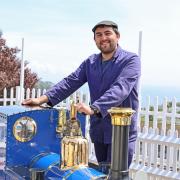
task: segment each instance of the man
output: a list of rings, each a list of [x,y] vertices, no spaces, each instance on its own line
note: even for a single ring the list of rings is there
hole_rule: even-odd
[[[82,63],[77,70],[61,81],[39,98],[29,99],[24,101],[23,104],[34,105],[40,105],[47,102],[49,105],[53,106],[65,99],[85,83],[88,82],[90,94],[90,107],[80,102],[76,106],[78,111],[90,115],[90,136],[94,144],[96,156],[98,162],[111,162],[111,144],[112,128],[110,115],[106,111],[112,107],[130,107],[137,112],[138,108],[138,81],[140,77],[140,60],[136,54],[124,50],[117,44],[120,38],[120,34],[118,31],[118,25],[111,21],[102,21],[95,25],[92,30],[94,34],[94,39],[97,46],[101,53],[92,55],[82,62]],[[131,163],[134,150],[135,141],[137,136],[136,121],[137,123],[137,113],[135,113],[132,118],[132,123],[130,127],[129,139],[129,143],[128,166]]]

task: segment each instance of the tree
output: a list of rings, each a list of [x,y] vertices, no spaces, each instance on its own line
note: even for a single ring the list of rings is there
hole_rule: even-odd
[[[20,51],[17,47],[13,48],[8,47],[6,44],[6,40],[4,39],[0,36],[0,92],[5,88],[9,88],[17,86],[20,84],[20,78],[21,62],[17,55]],[[24,84],[25,88],[29,88],[32,89],[39,79],[36,73],[31,72],[31,69],[27,67],[28,62],[27,61],[23,64],[25,64],[25,71],[24,76],[25,80]]]

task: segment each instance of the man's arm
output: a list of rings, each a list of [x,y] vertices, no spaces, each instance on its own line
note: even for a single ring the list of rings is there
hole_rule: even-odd
[[[86,62],[84,61],[75,72],[72,73],[67,77],[62,80],[54,86],[43,95],[38,98],[33,98],[25,100],[21,103],[24,105],[42,105],[40,104],[46,103],[51,106],[53,106],[57,104],[66,98],[74,92],[80,87],[87,81],[86,76],[86,69],[85,71],[86,66],[85,64]]]
[[[45,93],[45,94],[48,98],[48,105],[49,103],[52,107],[53,106],[57,104],[68,97],[73,93],[85,83],[87,82],[86,71],[86,61],[84,61],[77,69],[76,71],[72,73],[67,77],[62,80]]]

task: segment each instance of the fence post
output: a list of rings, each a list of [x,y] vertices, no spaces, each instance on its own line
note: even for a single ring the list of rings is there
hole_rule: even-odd
[[[15,104],[18,105],[20,105],[20,86],[16,86],[16,100]]]
[[[10,90],[10,105],[13,105],[14,92],[14,88],[12,87]]]
[[[30,97],[30,93],[31,93],[29,88],[27,89],[26,90],[26,99],[29,99]]]
[[[3,106],[6,106],[7,104],[7,90],[8,89],[4,88],[3,93],[4,94],[3,97],[4,101],[3,102]]]

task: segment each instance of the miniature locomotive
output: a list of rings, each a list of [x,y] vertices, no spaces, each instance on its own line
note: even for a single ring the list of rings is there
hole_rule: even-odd
[[[92,179],[102,179],[106,178],[106,175],[92,168],[88,167],[88,143],[86,139],[83,135],[85,134],[85,116],[77,113],[72,103],[70,113],[64,108],[59,109],[38,107],[12,106],[4,106],[0,107],[1,143],[1,162],[0,179],[16,180],[29,180],[30,179],[35,180],[66,179],[71,180],[81,179],[85,180]]]

